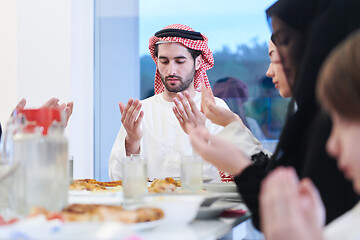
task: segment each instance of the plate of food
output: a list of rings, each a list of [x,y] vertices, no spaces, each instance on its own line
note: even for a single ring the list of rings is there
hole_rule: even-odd
[[[94,179],[76,179],[78,180],[73,180],[69,187],[69,191],[70,195],[78,195],[80,196],[89,195],[89,193],[104,193],[110,195],[115,195],[110,193],[122,192],[122,182],[121,180],[108,182],[103,182],[97,181]]]
[[[223,182],[219,183],[204,183],[203,185],[203,189],[207,191],[214,192],[237,192],[237,187],[235,183],[233,182]]]
[[[73,180],[69,187],[69,190],[74,191],[80,191],[84,190],[89,191],[105,191],[109,190],[118,189],[120,190],[122,185],[122,181],[120,180],[108,182],[104,182],[98,181],[94,179],[75,179],[77,180]]]
[[[114,206],[82,204],[75,204],[67,206],[62,212],[52,212],[40,207],[33,207],[29,216],[21,219],[12,219],[1,226],[0,239],[12,239],[16,236],[22,239],[114,239],[128,239],[133,235],[135,231],[157,227],[165,223],[163,211],[159,209],[146,207],[138,208],[130,211],[126,210],[119,206]]]
[[[98,222],[107,221],[120,222],[124,224],[133,224],[150,222],[162,219],[164,218],[164,212],[159,208],[142,206],[144,207],[138,207],[131,209],[126,209],[119,205],[90,204],[70,204],[59,212],[54,212],[48,211],[41,207],[33,207],[30,212],[31,216],[43,215],[47,218],[50,218],[55,215],[60,219],[66,222]]]
[[[163,193],[176,192],[181,186],[181,181],[171,177],[167,177],[169,178],[161,179],[155,179],[150,183],[149,184],[148,192],[151,193]]]

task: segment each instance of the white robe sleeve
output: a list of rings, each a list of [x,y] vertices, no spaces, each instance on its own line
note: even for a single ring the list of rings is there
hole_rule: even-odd
[[[262,145],[253,135],[250,131],[249,129],[243,127],[240,122],[232,122],[225,127],[219,132],[215,135],[230,143],[237,147],[244,152],[245,155],[249,158],[253,155],[258,153],[262,151],[265,155],[271,156],[271,153],[264,149]]]

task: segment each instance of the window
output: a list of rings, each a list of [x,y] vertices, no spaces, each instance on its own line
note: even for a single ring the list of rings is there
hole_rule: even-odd
[[[241,116],[244,122],[261,141],[272,150],[275,145],[272,141],[278,139],[284,122],[287,106],[289,100],[281,98],[278,92],[274,87],[271,79],[265,76],[269,64],[268,49],[268,42],[271,34],[265,15],[265,10],[272,3],[266,0],[254,1],[225,0],[222,5],[217,1],[197,0],[199,1],[186,0],[179,2],[160,0],[153,1],[139,0],[139,21],[140,83],[141,87],[140,95],[142,99],[154,94],[153,89],[155,69],[155,65],[149,54],[148,45],[148,39],[157,31],[170,24],[179,23],[192,27],[195,31],[199,31],[209,38],[209,46],[214,55],[215,66],[207,72],[214,94],[221,96],[232,110]],[[232,88],[231,93],[223,88]]]
[[[102,181],[108,180],[108,161],[113,143],[121,124],[120,119],[120,114],[117,103],[121,101],[126,102],[130,97],[143,99],[153,94],[155,66],[149,54],[148,45],[148,40],[157,31],[168,25],[175,23],[181,23],[187,25],[204,34],[209,38],[209,47],[213,52],[215,60],[215,67],[208,71],[208,76],[214,91],[218,81],[227,77],[236,78],[243,93],[235,97],[227,97],[226,101],[233,111],[246,116],[244,120],[256,136],[266,144],[270,143],[272,149],[283,125],[288,100],[281,98],[268,77],[264,76],[270,62],[267,51],[270,32],[265,15],[266,8],[272,3],[267,0],[250,1],[240,0],[211,1],[203,0],[183,0],[180,5],[178,1],[154,0],[135,0],[131,1],[121,0],[95,0],[95,51],[94,60],[95,64],[94,93],[94,134],[95,178]]]

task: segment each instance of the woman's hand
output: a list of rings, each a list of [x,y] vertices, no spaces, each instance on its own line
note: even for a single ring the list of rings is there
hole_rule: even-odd
[[[210,134],[207,129],[203,126],[196,127],[196,128],[189,126],[189,134],[192,145],[196,152],[201,155],[203,159],[209,162],[215,166],[220,170],[222,170],[233,175],[237,175],[241,173],[245,168],[251,164],[251,161],[247,158],[243,152],[233,145],[226,142],[220,138]]]
[[[226,126],[232,122],[237,121],[241,123],[243,127],[245,127],[242,121],[238,115],[229,110],[225,108],[220,107],[216,105],[214,97],[211,88],[206,88],[206,87],[202,82],[201,84],[201,91],[202,95],[201,108],[201,112],[205,114],[206,118],[210,119],[212,122],[216,124],[224,127]]]

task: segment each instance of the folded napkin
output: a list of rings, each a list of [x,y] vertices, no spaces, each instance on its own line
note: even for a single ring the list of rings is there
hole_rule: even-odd
[[[245,214],[246,212],[245,210],[241,209],[228,209],[224,211],[220,216],[221,217],[230,218],[234,218],[239,217]]]

